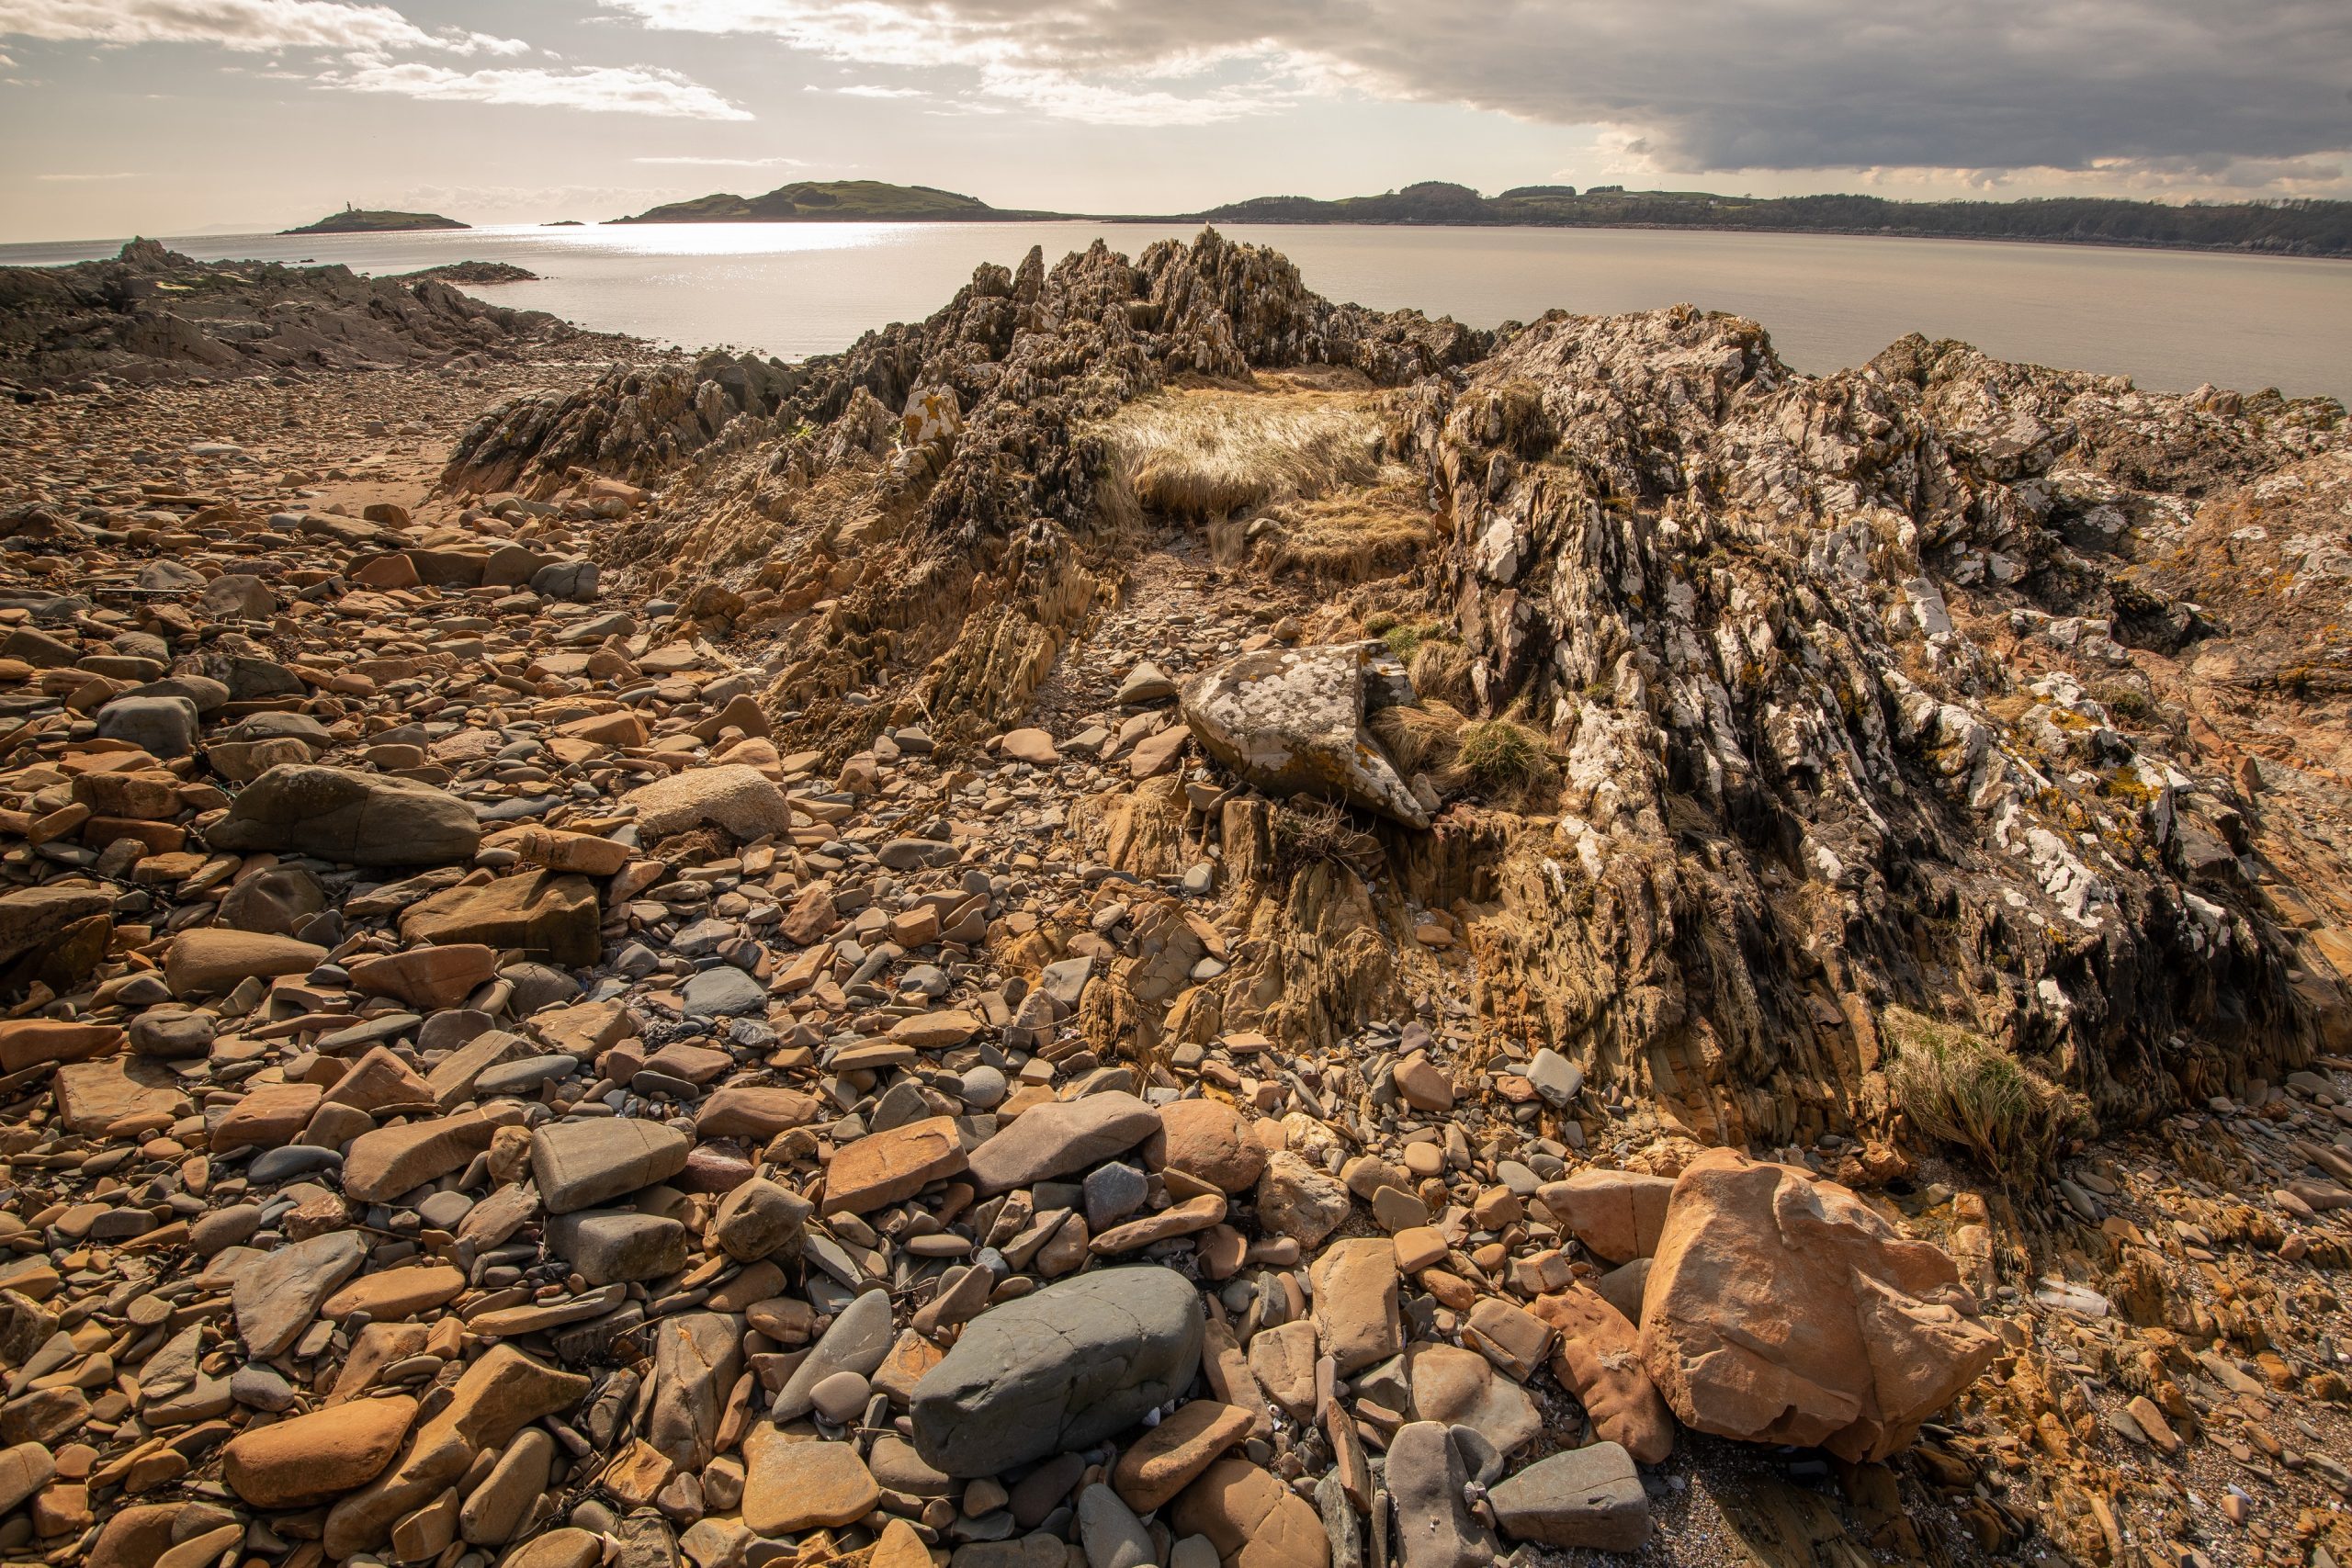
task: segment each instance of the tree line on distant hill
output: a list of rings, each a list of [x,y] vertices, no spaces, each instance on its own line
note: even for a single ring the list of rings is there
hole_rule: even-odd
[[[1756,198],[1700,192],[1630,191],[1620,187],[1521,186],[1489,198],[1459,185],[1429,181],[1384,195],[1327,201],[1288,197],[1262,197],[1213,209],[1198,216],[1209,222],[1498,224],[1543,226],[1699,228],[1781,231],[1874,233],[2243,250],[2304,255],[2352,255],[2352,202],[2304,199],[2260,203],[2181,205],[2095,197],[2064,197],[1998,201],[1896,201],[1872,196],[1836,195]]]

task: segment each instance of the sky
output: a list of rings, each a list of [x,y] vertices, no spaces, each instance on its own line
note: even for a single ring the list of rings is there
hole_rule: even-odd
[[[795,179],[864,178],[947,187],[1002,207],[1083,212],[1177,213],[1259,195],[1351,196],[1442,178],[1492,193],[1521,184],[1603,184],[1770,195],[1852,190],[1902,197],[2115,195],[2173,200],[2352,197],[2352,0],[0,0],[0,242],[262,231],[309,221],[344,205],[435,211],[478,224],[605,219],[713,190],[752,194]]]

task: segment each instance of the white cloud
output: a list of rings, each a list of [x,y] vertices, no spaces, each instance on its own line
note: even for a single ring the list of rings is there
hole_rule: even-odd
[[[901,99],[923,97],[930,96],[921,88],[897,87],[868,84],[854,84],[830,89],[814,89],[832,92],[842,96],[876,99]]]
[[[118,46],[154,43],[201,43],[248,52],[292,48],[379,55],[401,49],[510,54],[529,49],[523,41],[458,29],[438,33],[417,27],[391,6],[334,0],[0,0],[0,34],[58,41],[89,41]]]
[[[118,181],[145,177],[142,174],[132,172],[116,173],[48,173],[34,175],[34,179],[40,182],[62,183],[84,183]]]
[[[2290,189],[2313,168],[2352,157],[2344,82],[2352,75],[2352,6],[2340,0],[1980,0],[1962,6],[1945,0],[599,0],[652,28],[765,35],[831,61],[952,73],[979,97],[1097,123],[1177,124],[1227,118],[1333,92],[1496,111],[1532,122],[1602,130],[1655,168],[1695,172],[1884,169],[2078,172],[2113,187],[2125,179],[2222,186],[2276,165]]]
[[[318,79],[322,87],[443,101],[550,107],[716,120],[750,120],[755,117],[706,86],[674,71],[646,67],[488,68],[464,72],[423,62],[371,63]]]
[[[1292,102],[1308,69],[1325,69],[1267,38],[1237,27],[1228,39],[1213,39],[1220,25],[1210,17],[1209,42],[1189,41],[1186,22],[1198,12],[1246,16],[1241,0],[1196,0],[1179,7],[1132,0],[1083,0],[1045,6],[1014,0],[600,0],[658,28],[712,33],[765,33],[832,60],[908,68],[961,68],[974,73],[978,94],[1059,118],[1105,125],[1175,126],[1205,124],[1277,110]],[[1170,85],[1238,62],[1250,79],[1176,92]],[[1100,23],[1114,10],[1149,39],[1115,39]],[[932,96],[914,89],[851,87],[832,90],[862,97]]]
[[[1292,98],[1270,83],[1248,87],[1226,87],[1193,96],[1109,81],[1089,80],[1069,73],[994,67],[982,71],[981,89],[992,96],[1008,99],[1056,118],[1102,125],[1152,127],[1205,125],[1289,107]]]

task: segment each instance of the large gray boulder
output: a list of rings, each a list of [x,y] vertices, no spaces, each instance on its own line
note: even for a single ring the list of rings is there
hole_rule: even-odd
[[[184,696],[122,696],[108,702],[96,712],[96,731],[101,738],[137,745],[159,759],[175,759],[192,752],[198,728],[198,705]]]
[[[1080,1275],[985,1313],[970,1323],[951,1351],[917,1383],[912,1399],[913,1442],[925,1462],[952,1478],[989,1477],[1055,1454],[1091,1447],[1127,1427],[1190,1385],[1198,1370],[1205,1330],[1195,1286],[1169,1269],[1146,1265]]]
[[[269,768],[238,795],[227,816],[206,834],[210,847],[220,851],[292,852],[357,865],[424,865],[470,861],[479,850],[481,829],[471,807],[453,795],[417,782],[320,765],[294,763]]]
[[[1417,828],[1428,828],[1431,817],[1365,725],[1368,685],[1375,681],[1385,688],[1404,677],[1376,642],[1259,650],[1187,680],[1180,694],[1182,715],[1194,740],[1248,783],[1276,796],[1307,795],[1357,806]]]

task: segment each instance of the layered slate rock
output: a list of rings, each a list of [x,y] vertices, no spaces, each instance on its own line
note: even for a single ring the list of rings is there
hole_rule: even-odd
[[[1656,1249],[1675,1183],[1671,1179],[1627,1171],[1587,1169],[1537,1189],[1537,1199],[1562,1226],[1601,1259],[1615,1263],[1650,1257]]]
[[[1934,1245],[1905,1237],[1848,1189],[1788,1166],[1752,1161],[1732,1150],[1710,1150],[1695,1158],[1677,1180],[1645,1292],[1639,1345],[1650,1375],[1681,1422],[1702,1431],[1752,1440],[1824,1447],[1854,1463],[1879,1460],[1910,1443],[1919,1427],[1990,1364],[1999,1346],[1950,1258]]]
[[[1414,792],[1366,726],[1367,678],[1378,644],[1350,644],[1256,651],[1183,683],[1181,708],[1194,740],[1249,783],[1277,796],[1307,795],[1360,807],[1416,828],[1428,828],[1431,810]]]
[[[989,1476],[1030,1461],[1094,1444],[1131,1425],[1189,1384],[1200,1366],[1204,1322],[1196,1290],[1170,1269],[1147,1266],[1106,1269],[1060,1282],[981,1314],[913,1390],[914,1442],[924,1461],[950,1476]]]
[[[601,954],[600,911],[595,887],[586,877],[538,870],[435,893],[410,908],[401,918],[401,933],[410,940],[443,943],[477,943],[502,950],[511,950],[571,968],[594,964]]]
[[[1182,1536],[1205,1538],[1224,1568],[1328,1568],[1332,1560],[1329,1538],[1316,1509],[1267,1471],[1240,1458],[1216,1460],[1176,1498],[1168,1515],[1171,1529]]]
[[[1641,1359],[1638,1329],[1613,1304],[1592,1288],[1577,1281],[1560,1292],[1538,1298],[1528,1310],[1558,1332],[1550,1367],[1563,1386],[1577,1396],[1600,1438],[1621,1445],[1638,1461],[1649,1464],[1662,1463],[1671,1452],[1677,1427]]]

